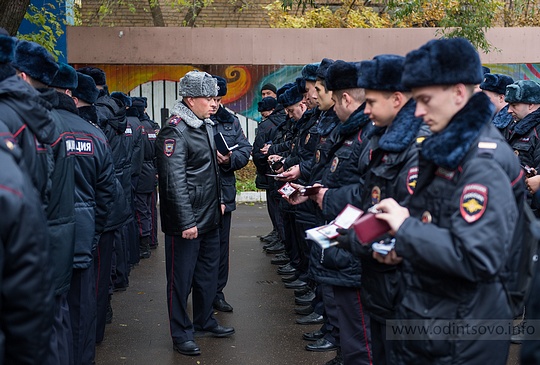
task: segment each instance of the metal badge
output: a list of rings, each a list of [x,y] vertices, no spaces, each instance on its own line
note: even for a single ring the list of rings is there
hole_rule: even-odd
[[[422,215],[421,219],[422,223],[431,223],[432,221],[432,216],[430,212],[429,211],[425,211]]]

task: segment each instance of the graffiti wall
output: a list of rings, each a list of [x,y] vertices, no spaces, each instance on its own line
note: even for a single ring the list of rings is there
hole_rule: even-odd
[[[177,84],[179,79],[189,71],[196,69],[224,77],[228,82],[228,93],[223,99],[223,104],[233,111],[250,119],[257,120],[261,119],[257,110],[257,104],[260,99],[260,87],[267,83],[271,83],[279,87],[284,84],[295,80],[300,74],[301,66],[285,66],[281,65],[263,66],[250,66],[234,65],[230,66],[208,65],[187,66],[183,65],[174,66],[168,65],[87,65],[102,68],[107,76],[107,82],[110,91],[120,91],[138,96],[146,96],[149,100],[149,114],[158,121],[161,109],[166,108],[170,109],[176,100],[178,93]],[[500,73],[510,75],[516,80],[523,79],[540,81],[540,64],[485,64],[490,68],[492,73]],[[75,65],[75,69],[86,65],[82,65]]]

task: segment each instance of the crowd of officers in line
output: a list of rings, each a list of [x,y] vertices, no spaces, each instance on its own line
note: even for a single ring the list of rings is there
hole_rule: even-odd
[[[128,289],[130,271],[143,258],[149,258],[157,243],[155,138],[160,127],[146,114],[146,98],[108,92],[105,73],[97,68],[83,68],[76,70],[65,63],[57,63],[43,47],[35,43],[12,38],[3,29],[0,35],[0,165],[3,171],[0,177],[0,199],[2,203],[1,242],[1,311],[0,364],[93,364],[95,355],[95,346],[104,340],[105,324],[112,322],[111,294]]]
[[[199,234],[204,237],[204,219],[212,219],[212,247],[205,251],[204,244],[197,245],[197,227],[190,226],[195,236],[171,251],[171,242],[166,234],[167,278],[171,279],[170,288],[182,285],[184,306],[180,308],[172,298],[174,290],[167,290],[172,338],[175,343],[177,321],[190,322],[186,310],[187,298],[193,287],[194,306],[211,326],[197,329],[208,330],[219,338],[234,334],[234,328],[213,326],[212,310],[230,312],[234,309],[225,299],[223,292],[228,280],[231,215],[236,208],[236,182],[234,172],[248,164],[252,148],[243,132],[238,119],[221,105],[221,99],[228,92],[225,78],[195,71],[180,80],[181,98],[172,110],[172,117],[165,126],[160,145],[160,126],[146,114],[147,99],[109,91],[104,71],[94,67],[74,68],[64,63],[57,63],[46,49],[36,43],[15,39],[0,28],[0,165],[4,172],[0,177],[0,199],[4,216],[0,225],[0,291],[0,364],[90,365],[95,363],[95,346],[104,340],[105,325],[113,320],[111,294],[128,289],[130,272],[140,261],[151,257],[151,250],[157,247],[157,200],[158,174],[163,176],[161,213],[163,231],[167,233],[177,216],[187,216],[190,222],[199,221]],[[172,126],[178,124],[179,111],[191,102],[190,91],[185,87],[192,74],[203,75],[213,90],[210,98],[202,97],[206,93],[194,92],[206,105],[205,115],[193,119],[194,123],[213,126],[203,131],[203,140],[187,137],[196,151],[183,149],[168,137]],[[175,165],[173,173],[182,175],[170,179],[159,158],[177,162],[177,155],[186,163],[182,168]],[[213,134],[221,136],[227,145],[235,147],[234,151],[218,153],[213,138]],[[215,208],[216,215],[190,211],[187,204],[194,200],[194,210],[207,203]],[[170,220],[168,206],[181,202],[181,212]],[[182,353],[195,356],[201,351],[185,345]],[[192,176],[197,180],[197,192],[188,191],[192,186]],[[186,261],[172,267],[171,262],[178,259]],[[202,186],[210,187],[211,195],[203,191]],[[183,228],[180,222],[173,230]],[[203,304],[196,302],[203,295]]]
[[[359,63],[327,59],[303,67],[300,78],[277,89],[272,83],[262,86],[259,108],[262,118],[253,147],[253,160],[257,168],[256,187],[265,189],[273,231],[261,238],[266,252],[277,255],[271,259],[287,288],[294,289],[298,324],[322,324],[319,330],[302,334],[308,351],[338,351],[326,365],[378,364],[506,364],[511,340],[523,340],[520,332],[482,339],[453,333],[445,337],[392,337],[388,323],[433,324],[435,319],[473,324],[523,317],[525,297],[532,274],[526,268],[533,260],[535,239],[527,234],[532,212],[537,213],[540,179],[535,170],[540,166],[540,84],[529,80],[515,81],[507,75],[494,74],[482,66],[477,52],[468,41],[458,38],[431,41],[404,56],[386,54]],[[338,229],[337,245],[325,248],[306,238],[305,230],[331,223],[348,204],[376,214],[376,218],[385,221],[391,229],[374,243],[393,246],[386,254],[374,251],[370,242],[360,242],[353,229]],[[523,345],[522,363],[540,363],[531,340]],[[537,318],[538,304],[531,289],[531,304],[526,306],[525,319]],[[306,196],[300,194],[304,187],[318,186],[317,194]],[[293,195],[280,190],[287,182],[298,191]]]

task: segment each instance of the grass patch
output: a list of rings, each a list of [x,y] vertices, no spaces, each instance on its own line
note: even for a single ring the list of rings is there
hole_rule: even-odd
[[[257,189],[255,184],[256,170],[255,166],[251,160],[250,160],[247,165],[243,168],[239,170],[235,171],[236,179],[236,183],[237,193],[251,191],[262,191]]]

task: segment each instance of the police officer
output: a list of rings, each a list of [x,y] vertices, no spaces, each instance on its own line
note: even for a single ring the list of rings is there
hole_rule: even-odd
[[[103,247],[97,258],[100,264],[94,265],[93,253],[96,248],[97,237],[102,233],[108,216],[113,207],[115,196],[118,192],[110,148],[103,133],[96,124],[79,116],[79,112],[83,116],[93,108],[86,100],[92,101],[98,93],[90,77],[77,73],[70,65],[60,64],[60,68],[51,85],[58,91],[58,112],[70,124],[71,134],[68,140],[70,154],[75,157],[75,173],[77,177],[75,189],[76,233],[77,238],[74,251],[73,270],[77,273],[72,280],[72,303],[81,303],[71,307],[72,313],[77,320],[74,327],[79,328],[79,318],[76,314],[85,318],[93,318],[92,312],[86,308],[88,298],[95,294],[97,285],[96,308],[96,342],[100,342],[103,338],[109,282],[108,275],[98,275],[90,281],[82,281],[85,272],[94,272],[94,268],[111,268],[112,248],[102,251],[108,247]],[[78,301],[75,293],[87,293],[87,297],[81,296]],[[80,88],[76,91],[79,84],[79,77],[82,81]],[[74,92],[78,97],[72,98]]]
[[[140,97],[131,97],[132,105],[128,112],[136,116],[140,122],[142,127],[144,151],[141,171],[135,189],[135,205],[136,209],[135,213],[139,242],[140,254],[141,258],[148,258],[151,254],[150,250],[152,242],[153,219],[154,215],[152,201],[152,197],[157,182],[156,177],[155,145],[156,135],[153,124],[147,119],[145,114],[146,102],[144,98]]]
[[[115,266],[116,280],[114,284],[115,289],[125,290],[129,284],[129,269],[139,261],[139,255],[129,255],[129,250],[130,245],[127,227],[132,221],[133,217],[131,206],[131,194],[132,184],[131,180],[132,168],[132,159],[134,140],[133,130],[128,125],[125,106],[121,100],[112,98],[108,92],[105,73],[101,69],[93,67],[85,67],[78,70],[78,71],[91,77],[94,81],[99,93],[94,104],[98,119],[97,123],[103,131],[106,136],[112,151],[113,161],[117,178],[121,185],[123,190],[122,196],[126,201],[115,205],[114,211],[109,217],[105,230],[107,234],[100,237],[100,245],[110,246],[112,240],[114,247],[113,259]]]
[[[215,99],[216,103],[215,109],[213,109],[211,118],[214,123],[214,134],[221,134],[225,140],[228,146],[238,146],[224,156],[219,150],[216,153],[219,167],[222,196],[222,219],[219,231],[220,239],[220,259],[217,290],[213,305],[214,309],[225,312],[229,312],[234,309],[225,299],[223,291],[228,281],[229,265],[229,242],[232,213],[236,208],[236,180],[234,172],[242,168],[247,165],[252,149],[252,147],[245,136],[239,121],[236,117],[225,109],[221,103],[222,99],[227,93],[227,83],[225,79],[219,76],[212,76],[217,79],[217,84],[219,88],[218,93]]]
[[[13,364],[40,364],[48,355],[54,315],[54,307],[49,252],[49,235],[46,218],[42,208],[42,202],[24,165],[25,160],[39,162],[37,155],[25,157],[32,149],[22,152],[4,121],[8,121],[11,126],[24,123],[21,118],[7,112],[13,112],[11,104],[21,103],[25,109],[39,106],[34,98],[37,93],[27,84],[15,76],[15,71],[9,63],[13,60],[15,41],[0,27],[0,88],[2,96],[0,103],[0,136],[0,168],[7,173],[0,174],[0,208],[3,214],[0,224],[0,290],[1,294],[0,317],[1,326],[0,335],[0,363]],[[5,95],[11,90],[23,91],[19,95],[26,95],[27,99],[19,100]],[[48,120],[48,113],[38,114],[45,109],[36,109],[38,121]]]
[[[488,96],[495,107],[495,114],[493,118],[493,123],[501,132],[506,137],[507,135],[507,128],[513,120],[512,116],[508,111],[509,106],[505,99],[506,87],[515,82],[510,76],[499,74],[494,74],[488,73],[484,75],[484,79],[479,86],[482,91]]]
[[[482,79],[480,59],[474,47],[463,38],[432,40],[419,49],[407,54],[402,79],[403,84],[411,89],[417,103],[415,116],[422,118],[434,134],[423,142],[416,188],[407,208],[401,206],[393,199],[385,199],[373,207],[383,212],[376,215],[387,222],[396,238],[395,249],[385,256],[374,254],[376,258],[385,263],[402,263],[404,290],[396,315],[399,320],[415,320],[422,324],[442,320],[441,324],[463,320],[470,327],[475,325],[474,319],[488,320],[513,319],[508,298],[499,276],[504,272],[508,251],[520,213],[514,197],[513,185],[522,184],[522,172],[516,157],[492,123],[493,107],[486,94],[474,92],[475,87]],[[487,341],[475,340],[474,333],[459,333],[437,336],[424,335],[414,339],[398,336],[393,346],[393,364],[429,363],[506,364],[510,340],[503,336]]]
[[[281,238],[278,233],[280,229],[279,224],[281,221],[280,214],[275,201],[271,196],[273,181],[266,175],[272,173],[268,161],[268,156],[267,151],[272,142],[272,137],[276,129],[285,121],[287,117],[283,106],[277,103],[277,99],[271,96],[266,96],[258,103],[258,107],[260,114],[268,113],[258,125],[252,151],[253,162],[256,168],[256,177],[255,184],[258,189],[264,189],[266,193],[267,209],[272,223],[273,229],[269,234],[261,237],[261,241],[268,243],[280,242]]]
[[[218,89],[216,79],[204,72],[190,71],[180,80],[179,91],[181,97],[172,110],[172,116],[167,125],[161,130],[156,142],[159,182],[160,205],[162,228],[165,234],[165,243],[167,278],[167,299],[173,348],[180,353],[186,355],[200,355],[200,349],[194,340],[194,336],[210,335],[216,337],[228,337],[235,332],[234,328],[219,325],[213,315],[212,304],[215,298],[217,287],[220,248],[219,235],[221,193],[219,187],[219,169],[213,139],[212,122],[209,118],[214,107]],[[187,299],[191,290],[193,299],[193,323],[189,318],[187,311]]]
[[[427,127],[422,123],[422,119],[414,116],[416,103],[412,98],[411,92],[401,82],[404,57],[395,55],[380,55],[371,60],[361,62],[359,83],[366,91],[366,107],[364,111],[376,127],[382,127],[381,133],[370,138],[369,147],[371,158],[363,189],[362,210],[366,211],[381,200],[390,196],[404,206],[414,192],[418,175],[418,152],[422,142],[430,133]],[[365,310],[369,312],[370,318],[373,364],[390,364],[391,342],[386,340],[385,321],[394,317],[395,307],[399,299],[399,277],[396,267],[382,264],[373,259],[370,248],[357,241],[353,229],[348,234],[338,238],[341,247],[349,249],[361,258],[362,267],[361,288],[361,297]]]
[[[51,256],[53,264],[53,285],[56,306],[54,330],[51,339],[51,357],[47,361],[54,363],[69,361],[68,345],[69,329],[69,311],[67,301],[67,294],[71,280],[74,244],[75,244],[74,186],[75,182],[74,167],[74,159],[69,153],[66,139],[70,131],[70,126],[58,113],[54,108],[58,102],[56,90],[47,88],[58,71],[58,66],[47,50],[36,43],[19,40],[16,47],[13,65],[20,77],[39,91],[42,99],[47,102],[50,108],[50,115],[56,129],[60,135],[50,146],[53,153],[54,165],[50,176],[51,182],[51,190],[47,204],[46,214],[49,225]]]

